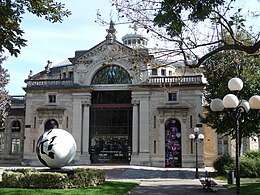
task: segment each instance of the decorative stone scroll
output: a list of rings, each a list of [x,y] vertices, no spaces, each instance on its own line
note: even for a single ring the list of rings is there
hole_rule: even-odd
[[[76,82],[83,85],[85,82],[86,75],[88,71],[88,69],[85,64],[77,64],[75,67],[75,72],[77,76],[75,77],[77,78]]]

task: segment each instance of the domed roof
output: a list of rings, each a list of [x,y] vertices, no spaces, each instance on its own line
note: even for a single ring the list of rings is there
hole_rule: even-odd
[[[122,37],[122,40],[124,44],[130,47],[146,47],[148,43],[149,39],[146,37],[142,35],[136,33],[132,34],[133,33],[129,34],[126,34],[126,35]]]

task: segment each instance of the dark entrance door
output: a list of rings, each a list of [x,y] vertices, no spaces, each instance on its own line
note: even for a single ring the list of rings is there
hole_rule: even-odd
[[[182,158],[181,153],[181,125],[179,121],[177,119],[171,118],[172,119],[168,119],[165,124],[165,167],[180,167],[182,166],[181,163]]]
[[[44,130],[45,131],[47,131],[51,129],[58,128],[59,127],[58,122],[54,119],[50,119],[45,123]]]
[[[132,106],[129,101],[130,95],[128,91],[117,91],[113,92],[96,92],[92,94],[92,99],[95,98],[92,102],[90,113],[90,147],[91,161],[94,163],[124,163],[129,162],[131,157],[132,135]]]

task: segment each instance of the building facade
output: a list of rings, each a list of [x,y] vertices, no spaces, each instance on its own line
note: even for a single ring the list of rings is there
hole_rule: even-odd
[[[167,65],[164,61],[158,59],[150,53],[146,46],[148,38],[137,34],[128,34],[122,38],[122,43],[117,41],[114,26],[111,21],[105,40],[87,50],[76,51],[74,56],[63,62],[53,66],[50,61],[42,72],[29,76],[25,81],[26,85],[24,89],[26,93],[24,99],[15,96],[13,102],[20,100],[18,108],[13,105],[7,121],[11,121],[1,131],[1,160],[6,161],[13,159],[24,165],[39,165],[36,153],[36,147],[37,141],[41,134],[52,128],[61,128],[71,133],[77,142],[77,152],[72,164],[88,165],[94,163],[128,163],[132,165],[167,167],[195,167],[195,144],[188,138],[195,127],[200,124],[199,115],[203,115],[202,94],[205,84],[200,70],[186,68],[180,64]],[[210,165],[217,155],[218,140],[215,133],[203,126],[199,131],[205,135],[205,141],[199,145],[198,151],[199,167]]]

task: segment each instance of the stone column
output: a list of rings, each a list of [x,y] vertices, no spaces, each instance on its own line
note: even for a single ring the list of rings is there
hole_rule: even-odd
[[[81,138],[82,142],[81,149],[81,156],[84,157],[85,160],[81,159],[87,164],[90,164],[89,144],[89,124],[90,104],[87,102],[82,102],[83,109],[82,126],[82,133]]]

